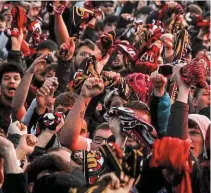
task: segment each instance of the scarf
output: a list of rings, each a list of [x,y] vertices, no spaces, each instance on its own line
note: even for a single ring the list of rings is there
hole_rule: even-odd
[[[109,118],[109,117],[118,116],[119,120],[120,118],[121,129],[122,133],[124,133],[126,134],[143,147],[149,150],[150,150],[154,140],[157,138],[157,133],[153,126],[146,122],[142,117],[138,117],[133,110],[127,108],[121,107],[113,107],[105,113],[104,117],[107,122]]]
[[[177,193],[192,193],[192,188],[191,183],[190,174],[192,170],[192,164],[190,158],[190,143],[185,140],[181,140],[176,138],[166,137],[164,137],[164,138],[160,140],[158,139],[154,141],[153,146],[153,151],[152,156],[149,163],[150,167],[163,167],[171,169],[175,171],[182,176],[181,184],[177,187],[175,188]]]

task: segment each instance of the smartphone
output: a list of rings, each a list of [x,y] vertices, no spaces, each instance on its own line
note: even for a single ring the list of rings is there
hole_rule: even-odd
[[[166,65],[161,65],[158,70],[158,73],[163,75],[165,77],[169,78],[173,73],[173,66],[169,64],[164,64]]]

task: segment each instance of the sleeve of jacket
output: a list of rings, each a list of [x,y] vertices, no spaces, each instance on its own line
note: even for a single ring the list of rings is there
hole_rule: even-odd
[[[20,66],[24,69],[22,70],[26,70],[27,67],[26,66],[25,62],[23,60],[23,56],[21,51],[11,50],[10,50],[7,57],[7,61],[10,62],[14,62],[18,64],[20,64]]]
[[[21,62],[22,57],[22,53],[23,52],[19,51],[10,50],[8,54],[8,56],[7,60],[10,61]]]
[[[66,62],[62,61],[59,59],[56,71],[56,76],[58,79],[58,83],[59,83],[56,93],[56,95],[60,95],[59,94],[67,91],[67,84],[69,83],[71,74],[71,67],[72,63],[70,61]]]
[[[167,130],[167,136],[180,138],[181,139],[187,139],[188,127],[188,116],[189,108],[188,104],[182,102],[176,101],[171,107],[171,113],[169,117],[168,125]]]
[[[13,144],[16,149],[18,145],[21,137],[21,135],[17,134],[9,134],[8,138]]]
[[[28,193],[27,188],[28,181],[27,178],[27,174],[25,173],[19,173],[17,174],[7,174],[6,173],[4,182],[3,187],[3,192],[6,193]]]
[[[168,123],[168,121],[170,113],[171,103],[169,94],[167,92],[161,97],[156,97],[152,92],[150,103],[150,107],[151,119],[152,124],[155,128],[158,134],[159,138],[165,136],[166,134],[167,127]]]

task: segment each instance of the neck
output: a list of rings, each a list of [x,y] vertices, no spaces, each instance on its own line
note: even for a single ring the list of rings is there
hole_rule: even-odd
[[[8,98],[7,98],[3,95],[2,94],[1,98],[4,104],[5,104],[11,107],[12,105],[12,99]]]

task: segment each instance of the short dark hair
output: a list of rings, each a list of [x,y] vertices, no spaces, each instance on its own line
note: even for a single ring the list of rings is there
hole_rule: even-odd
[[[0,81],[2,81],[2,76],[3,78],[4,73],[15,72],[20,74],[20,75],[22,79],[24,72],[22,68],[19,63],[9,62],[7,63],[3,63],[5,64],[1,65],[0,70]]]
[[[99,130],[110,130],[108,122],[103,122],[105,123],[100,124],[95,130],[93,133],[93,136],[95,136],[96,132]]]
[[[140,14],[148,14],[148,15],[153,11],[155,10],[151,7],[149,6],[145,6],[143,7],[142,7],[136,11],[135,10],[134,16],[136,17]]]
[[[149,108],[145,103],[138,101],[131,101],[129,102],[125,104],[124,103],[124,107],[130,108],[130,109],[139,111],[144,113],[148,115],[151,120],[150,108],[149,110]]]
[[[115,15],[109,15],[105,18],[104,22],[104,26],[105,25],[109,23],[115,23],[116,21],[116,24],[119,20],[119,17]]]
[[[37,51],[45,49],[48,49],[53,52],[53,51],[57,51],[58,47],[58,45],[52,40],[46,40],[40,43],[39,44],[37,47]]]
[[[105,26],[104,27],[104,23],[100,21],[98,21],[95,26],[94,30],[99,31],[97,30],[102,31],[103,31]]]
[[[74,104],[76,100],[76,97],[74,96],[75,95],[69,92],[64,92],[66,93],[62,93],[58,96],[56,98],[54,106],[55,108],[59,106],[60,105],[67,107],[70,106],[72,107]]]
[[[77,55],[78,51],[81,47],[86,46],[90,49],[94,51],[95,49],[95,42],[94,44],[91,40],[87,39],[85,39],[79,43],[76,47],[75,51],[75,55]]]
[[[28,183],[36,181],[37,177],[40,173],[44,171],[48,171],[50,173],[61,172],[66,173],[70,173],[72,172],[74,168],[68,162],[64,160],[60,157],[56,155],[49,154],[45,155],[44,155],[37,158],[30,163],[27,168],[26,171],[28,174]]]
[[[188,119],[188,128],[196,128],[200,130],[201,131],[198,125],[194,120],[190,119]]]

